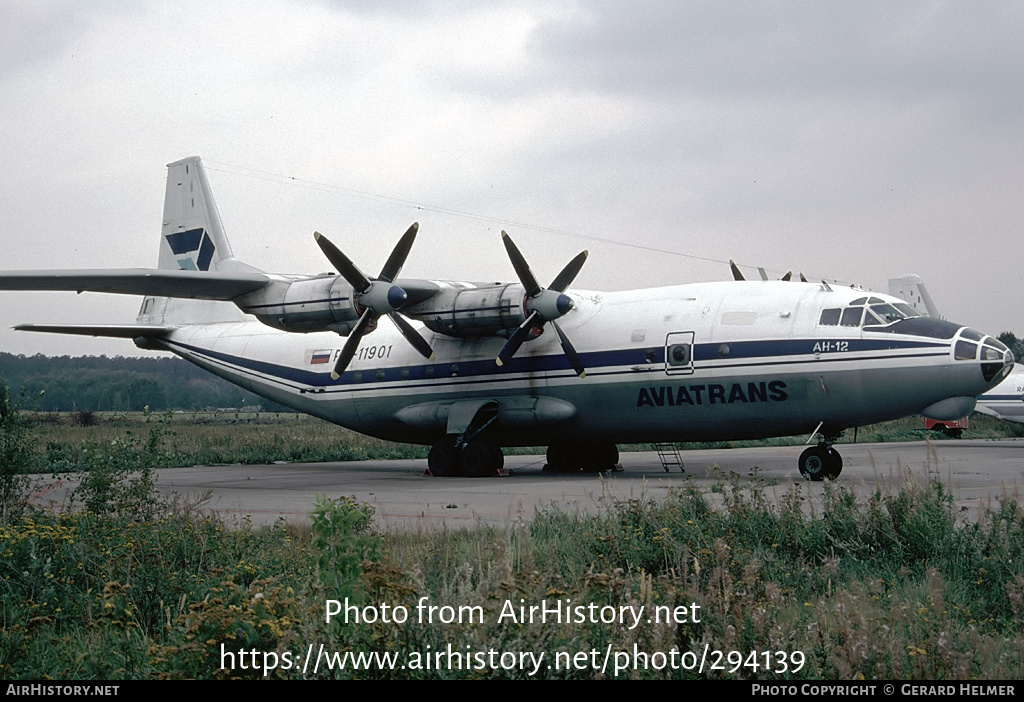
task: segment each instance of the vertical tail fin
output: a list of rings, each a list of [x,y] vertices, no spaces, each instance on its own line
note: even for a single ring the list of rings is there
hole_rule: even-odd
[[[258,270],[237,260],[234,256],[200,158],[190,157],[167,165],[168,171],[159,252],[158,269],[237,272]],[[177,324],[240,321],[246,317],[233,303],[189,300],[155,297],[145,297],[137,317],[138,323],[155,324]]]
[[[162,232],[158,268],[163,269],[206,270],[224,270],[223,262],[234,258],[201,161],[198,157],[190,157],[168,165]]]
[[[912,307],[921,314],[938,319],[941,317],[920,276],[912,274],[908,274],[889,280],[889,291],[891,295],[903,299]]]

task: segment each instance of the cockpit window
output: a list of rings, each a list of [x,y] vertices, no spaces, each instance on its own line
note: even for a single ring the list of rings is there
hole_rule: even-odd
[[[1002,360],[1003,356],[1003,352],[991,346],[986,343],[982,348],[982,361],[995,361]]]
[[[842,310],[838,308],[823,309],[820,317],[819,324],[833,326],[838,325]]]
[[[903,312],[906,317],[909,318],[921,316],[921,314],[915,310],[909,305],[905,303],[895,303],[892,305],[902,312]]]
[[[901,320],[905,318],[905,315],[889,304],[882,304],[880,305],[874,305],[870,308],[874,314],[883,320],[884,323],[889,323]]]
[[[977,349],[977,345],[968,341],[958,340],[955,346],[955,360],[974,360],[976,357]]]
[[[981,333],[974,330],[970,328],[964,328],[961,332],[961,336],[970,340],[980,342],[983,337]]]
[[[864,325],[875,324],[885,324],[885,322],[873,313],[872,313],[870,309],[865,309]]]
[[[843,310],[840,322],[840,326],[856,327],[860,326],[862,317],[863,309],[862,307],[850,307]]]
[[[822,310],[819,321],[820,325],[856,327],[870,325],[886,325],[906,319],[921,317],[919,313],[907,304],[899,302],[889,304],[878,297],[863,297],[855,300],[844,308],[830,308]]]

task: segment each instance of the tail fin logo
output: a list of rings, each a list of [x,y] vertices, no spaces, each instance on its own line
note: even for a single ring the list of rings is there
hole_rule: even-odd
[[[205,229],[198,228],[180,232],[172,233],[165,237],[175,256],[178,264],[182,270],[195,270],[208,271],[216,249],[215,245]]]

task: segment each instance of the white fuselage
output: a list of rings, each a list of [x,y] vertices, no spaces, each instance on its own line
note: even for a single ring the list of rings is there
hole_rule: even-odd
[[[694,284],[610,293],[569,291],[575,307],[559,321],[586,365],[586,378],[577,378],[552,331],[524,344],[511,363],[500,367],[494,361],[505,340],[502,336],[461,339],[421,329],[436,354],[430,362],[415,352],[387,319],[363,339],[350,365],[336,382],[330,370],[346,338],[331,332],[296,334],[274,330],[254,320],[181,327],[159,343],[196,364],[272,400],[367,434],[398,441],[431,444],[446,435],[449,406],[462,401],[495,400],[502,406],[489,437],[500,445],[542,445],[557,441],[600,441],[616,443],[754,438],[843,429],[912,414],[947,401],[959,408],[997,383],[1012,355],[1000,356],[997,377],[984,378],[996,361],[985,357],[980,334],[936,319],[899,333],[878,324],[850,325],[822,324],[822,310],[847,307],[865,292],[819,284],[752,281]],[[957,358],[955,350],[966,334],[977,336],[974,358]]]
[[[1024,424],[1024,366],[1017,363],[1008,377],[1001,383],[978,398],[978,411],[994,416],[1001,419]]]

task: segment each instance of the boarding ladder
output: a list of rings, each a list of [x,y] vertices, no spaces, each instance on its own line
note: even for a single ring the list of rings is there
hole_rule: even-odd
[[[665,472],[670,472],[670,467],[674,466],[678,466],[680,472],[685,472],[683,461],[677,444],[673,443],[656,443],[655,446],[661,463]]]

